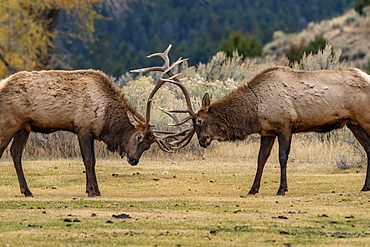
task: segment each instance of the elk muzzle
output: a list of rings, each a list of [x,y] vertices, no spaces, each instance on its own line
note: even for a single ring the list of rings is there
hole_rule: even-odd
[[[139,159],[131,157],[128,157],[127,160],[130,165],[135,166],[139,163]]]
[[[199,138],[199,145],[204,148],[206,148],[210,145],[212,140],[210,136],[206,135],[208,136],[205,136],[201,138]]]

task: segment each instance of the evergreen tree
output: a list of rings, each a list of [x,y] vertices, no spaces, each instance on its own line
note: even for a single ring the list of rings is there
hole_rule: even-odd
[[[244,57],[250,57],[261,56],[262,54],[262,44],[257,40],[253,37],[251,37],[247,38],[241,31],[237,31],[236,33],[231,34],[228,38],[223,41],[222,41],[221,45],[220,50],[226,52],[227,56],[232,57],[234,51],[236,51],[241,55]]]

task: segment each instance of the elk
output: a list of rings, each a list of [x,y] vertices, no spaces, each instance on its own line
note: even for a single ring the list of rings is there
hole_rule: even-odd
[[[49,133],[61,130],[77,134],[82,157],[86,171],[86,192],[89,197],[100,196],[95,170],[94,140],[101,140],[106,144],[109,151],[118,152],[122,158],[126,154],[128,163],[132,165],[137,165],[143,152],[149,149],[152,143],[156,142],[163,151],[172,152],[165,142],[166,138],[171,137],[173,132],[160,136],[160,131],[153,130],[150,121],[150,108],[152,99],[148,99],[148,106],[145,118],[140,115],[129,103],[116,85],[102,72],[94,70],[79,70],[73,71],[51,70],[47,71],[18,72],[0,82],[0,158],[12,139],[10,151],[18,178],[21,193],[28,197],[33,196],[28,186],[23,172],[21,159],[23,150],[31,131],[43,133]],[[166,75],[169,65],[168,55],[165,65],[160,68]],[[165,59],[170,47],[164,53],[154,54],[152,56],[160,56]]]
[[[284,195],[288,190],[286,173],[288,157],[291,145],[292,134],[302,132],[326,132],[347,126],[366,151],[368,162],[366,177],[362,191],[370,191],[370,110],[366,110],[370,104],[370,76],[358,69],[349,69],[310,71],[302,71],[276,66],[264,70],[229,94],[211,103],[210,96],[206,93],[203,98],[201,108],[197,113],[190,113],[200,146],[207,148],[213,140],[222,141],[231,141],[244,140],[250,134],[257,133],[261,136],[256,175],[252,186],[248,194],[254,195],[259,192],[263,170],[269,156],[274,143],[277,137],[279,146],[278,152],[280,167],[280,186],[276,195]]]

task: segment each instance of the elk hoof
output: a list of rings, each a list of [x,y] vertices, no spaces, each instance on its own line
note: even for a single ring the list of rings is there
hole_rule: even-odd
[[[94,197],[103,196],[99,193],[93,193],[89,195],[87,196],[89,197]]]
[[[287,189],[281,188],[280,188],[277,193],[278,196],[284,196],[286,191],[289,191]]]
[[[97,197],[102,195],[100,194],[96,194],[92,195],[87,196],[89,197]]]
[[[25,189],[27,190],[23,190],[20,192],[26,196],[24,197],[34,197],[32,193],[29,189]]]
[[[364,186],[361,191],[370,191],[370,186]]]
[[[253,190],[251,189],[248,193],[248,195],[254,195],[258,193],[259,193],[259,192],[258,188],[257,190]]]

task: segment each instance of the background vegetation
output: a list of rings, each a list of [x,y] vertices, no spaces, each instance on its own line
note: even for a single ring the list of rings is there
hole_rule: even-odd
[[[257,1],[233,0],[229,1],[213,0],[178,1],[160,0],[156,1],[140,0],[90,0],[86,1],[54,0],[39,1],[13,0],[0,0],[0,61],[0,79],[18,70],[47,69],[52,68],[73,69],[90,68],[99,69],[117,78],[130,69],[149,65],[156,62],[145,59],[146,55],[158,50],[163,50],[170,42],[174,45],[172,57],[190,57],[189,64],[207,63],[231,37],[236,36],[249,41],[249,52],[245,54],[239,46],[222,48],[226,51],[237,49],[245,56],[260,56],[260,46],[272,40],[273,33],[277,30],[289,33],[298,31],[306,27],[309,22],[330,18],[341,14],[349,8],[355,0],[322,0],[296,1],[276,0]]]
[[[172,52],[172,57],[190,57],[189,64],[193,66],[199,63],[207,63],[221,48],[223,42],[232,36],[238,35],[257,44],[257,51],[246,55],[253,56],[260,55],[259,47],[272,40],[273,33],[278,29],[288,33],[300,31],[310,22],[330,18],[341,14],[349,8],[354,1],[348,0],[333,1],[329,0],[313,1],[293,0],[295,1],[269,0],[265,1],[241,0],[224,1],[220,0],[173,1],[161,0],[149,3],[144,0],[129,3],[130,11],[124,13],[113,21],[107,20],[99,20],[96,27],[98,41],[86,49],[79,41],[71,40],[70,46],[61,38],[61,42],[68,51],[72,59],[68,62],[73,67],[96,68],[116,77],[133,68],[152,65],[150,61],[143,59],[146,55],[158,50],[162,50],[171,42],[174,46]],[[238,47],[226,48],[228,52]]]
[[[286,196],[277,198],[275,194],[278,187],[279,171],[276,145],[265,169],[260,194],[253,196],[245,196],[253,180],[259,144],[257,136],[253,135],[243,142],[229,143],[214,143],[207,149],[201,149],[195,140],[185,149],[172,154],[163,153],[155,145],[143,155],[139,166],[131,167],[107,150],[102,142],[96,142],[97,175],[103,198],[85,198],[85,176],[76,136],[70,133],[60,132],[48,135],[32,133],[24,154],[24,171],[35,198],[25,198],[19,192],[16,175],[7,149],[0,163],[2,174],[0,181],[0,235],[2,244],[8,246],[96,246],[119,245],[143,246],[252,245],[299,245],[365,246],[369,244],[368,193],[359,193],[365,177],[366,156],[347,128],[327,134],[302,134],[294,136],[288,170],[289,192]],[[0,0],[0,78],[20,69],[77,68],[98,68],[113,76],[131,102],[143,114],[146,100],[158,77],[156,73],[135,76],[125,71],[159,62],[143,58],[148,54],[163,50],[170,43],[174,44],[171,58],[190,57],[189,64],[181,65],[181,80],[189,90],[195,109],[199,108],[201,98],[206,91],[216,100],[233,90],[264,68],[274,65],[283,65],[305,70],[351,68],[353,63],[341,61],[341,51],[319,40],[315,54],[305,48],[310,42],[292,48],[304,51],[295,59],[248,58],[259,54],[242,53],[245,47],[257,47],[269,40],[275,27],[287,32],[302,29],[309,21],[335,15],[348,7],[351,1],[304,1],[220,1],[216,0],[190,1],[76,1],[60,0],[46,1]],[[153,104],[169,108],[181,107],[184,100],[178,88],[169,85],[159,91]],[[171,119],[153,108],[153,123],[162,128]],[[55,28],[49,29],[51,22],[38,23],[36,19],[47,15],[58,17]],[[217,52],[223,43],[229,43],[224,50],[229,52]],[[228,50],[230,46],[238,47],[238,53]]]
[[[327,45],[324,50],[319,50],[317,54],[304,55],[300,61],[291,63],[287,60],[282,60],[279,64],[275,64],[270,62],[258,63],[256,59],[250,60],[243,60],[242,56],[235,52],[233,57],[228,57],[225,52],[218,52],[207,65],[201,63],[196,67],[189,66],[185,63],[181,68],[181,80],[187,88],[192,99],[194,110],[199,109],[203,95],[208,92],[213,100],[223,97],[260,71],[273,65],[288,65],[296,69],[307,70],[334,69],[351,67],[350,63],[340,61],[341,50],[333,51],[331,46]],[[62,132],[58,132],[49,135],[32,133],[25,149],[24,159],[73,158],[80,157],[78,141],[74,134]],[[363,166],[365,155],[347,128],[332,133],[324,134],[309,133],[293,136],[306,144],[324,142],[328,145],[340,143],[345,146],[351,146],[351,151],[340,156],[335,162],[342,167]],[[152,73],[133,79],[130,74],[117,79],[118,85],[125,85],[122,89],[131,104],[144,115],[146,107],[146,101],[152,88],[154,88],[158,74]],[[179,88],[172,85],[167,85],[158,91],[154,99],[151,121],[158,128],[165,129],[173,120],[158,110],[156,106],[168,109],[176,109],[185,105],[185,100]],[[172,157],[180,157],[184,154],[198,156],[203,153],[204,149],[200,148],[195,137],[192,142],[186,148],[175,153]],[[97,158],[109,158],[118,157],[106,151],[105,144],[96,142]],[[152,148],[143,155],[149,157],[168,157],[169,154],[162,152],[154,143]],[[257,146],[259,145],[258,138],[252,136],[245,142],[240,142],[242,146],[250,142]],[[9,148],[4,153],[4,159],[9,159]],[[234,155],[244,155],[243,152]],[[358,153],[356,157],[351,154]]]

